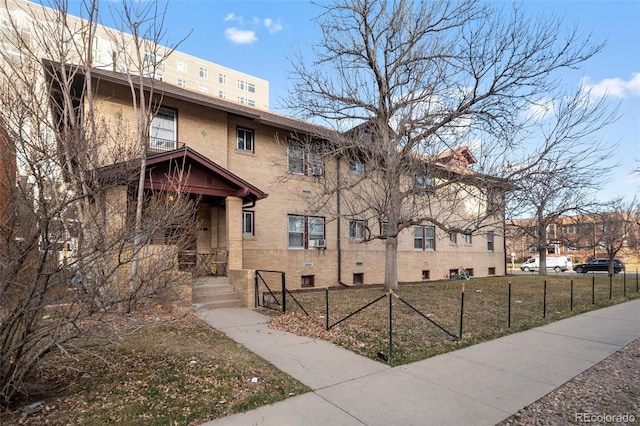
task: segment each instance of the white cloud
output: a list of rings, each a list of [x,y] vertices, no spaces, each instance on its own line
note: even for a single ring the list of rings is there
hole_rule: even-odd
[[[230,13],[225,16],[224,21],[231,21],[235,19],[235,15],[232,13]]]
[[[538,101],[530,105],[530,106],[526,112],[526,116],[532,119],[544,119],[549,117],[555,113],[555,107],[554,103],[552,99],[542,99]]]
[[[635,96],[640,96],[640,73],[633,73],[631,79],[627,80],[617,77],[605,79],[592,84],[589,77],[586,77],[582,80],[584,87],[591,91],[591,95],[596,97],[611,96],[621,98]]]
[[[256,36],[255,31],[249,30],[242,30],[235,27],[232,27],[225,29],[225,37],[232,42],[236,44],[252,44],[258,40]]]
[[[275,22],[273,19],[269,18],[265,18],[263,21],[264,26],[266,27],[270,34],[273,34],[282,30],[283,26],[279,22]]]

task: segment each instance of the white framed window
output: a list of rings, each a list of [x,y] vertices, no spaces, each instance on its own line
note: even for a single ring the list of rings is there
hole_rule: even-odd
[[[198,88],[199,91],[203,93],[208,93],[208,88],[205,86],[200,85]]]
[[[415,185],[417,189],[425,190],[429,191],[433,189],[434,185],[434,181],[433,177],[422,175],[416,175],[415,178]]]
[[[494,251],[494,232],[492,231],[488,231],[487,234],[487,247],[488,251]]]
[[[150,148],[153,150],[167,151],[176,149],[176,111],[166,108],[161,107],[151,121],[150,138]]]
[[[293,215],[288,215],[288,247],[295,249],[303,249],[324,246],[325,240],[325,222],[324,217]]]
[[[414,227],[414,249],[419,250],[435,250],[435,226],[430,226],[419,225]]]
[[[222,99],[226,99],[226,93],[224,91],[220,90],[218,92],[218,97]]]
[[[208,71],[206,67],[200,67],[199,70],[199,76],[202,78],[208,78]]]
[[[449,231],[448,236],[449,234],[449,239],[450,243],[455,244],[457,244],[457,232],[451,231]]]
[[[227,82],[227,78],[225,74],[220,73],[218,76],[218,82],[221,84],[225,84],[225,86]]]
[[[237,144],[236,148],[243,151],[254,152],[254,130],[240,127],[237,127]]]
[[[187,70],[187,66],[186,62],[182,61],[177,61],[177,70],[180,72],[186,72]]]
[[[576,234],[577,232],[577,225],[575,224],[570,224],[568,225],[564,225],[563,228],[563,232],[566,234]]]
[[[255,212],[246,210],[244,211],[243,212],[243,234],[248,236],[252,236],[255,235],[254,232],[254,213]]]
[[[249,99],[242,96],[238,96],[237,98],[237,102],[242,104],[250,106],[255,107],[255,100]]]
[[[288,171],[291,173],[317,177],[324,175],[324,168],[322,155],[318,146],[317,145],[300,143],[299,141],[289,140],[288,145]]]
[[[363,240],[365,237],[365,232],[366,228],[365,221],[361,220],[351,220],[349,223],[349,238],[356,240]]]
[[[177,85],[180,87],[186,88],[187,87],[187,83],[186,80],[182,79],[177,79]]]

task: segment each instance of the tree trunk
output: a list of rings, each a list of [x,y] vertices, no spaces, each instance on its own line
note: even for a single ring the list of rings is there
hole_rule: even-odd
[[[391,289],[395,291],[398,290],[397,269],[397,247],[398,243],[397,236],[395,236],[386,238],[385,247],[385,289]]]

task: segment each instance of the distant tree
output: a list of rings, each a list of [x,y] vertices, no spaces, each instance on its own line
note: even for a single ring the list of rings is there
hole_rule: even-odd
[[[636,199],[628,201],[621,197],[599,205],[599,208],[586,215],[580,217],[580,226],[590,225],[592,231],[587,240],[590,244],[591,249],[604,251],[609,261],[609,275],[614,275],[613,260],[626,248],[636,248],[640,242],[640,223],[639,214],[640,210]]]
[[[520,231],[532,240],[540,257],[540,275],[547,275],[546,260],[548,247],[559,238],[559,233],[552,232],[561,217],[588,211],[599,204],[593,199],[593,194],[606,180],[613,166],[610,162],[614,152],[614,145],[604,143],[597,138],[596,132],[615,119],[615,111],[607,111],[607,106],[602,99],[591,102],[588,94],[578,91],[574,97],[563,99],[553,106],[552,111],[543,124],[539,134],[539,139],[546,150],[544,157],[532,164],[520,177],[516,183],[517,190],[510,192],[507,204],[507,215],[510,226],[517,227],[527,223]],[[532,219],[524,222],[513,220],[513,218],[523,218]]]
[[[167,178],[173,184],[162,192],[145,192],[143,219],[131,223],[126,194],[128,186],[137,187],[141,154],[136,148],[145,141],[122,120],[108,118],[101,114],[95,101],[91,66],[97,18],[98,1],[85,1],[82,5],[86,20],[76,25],[69,19],[66,1],[59,0],[49,9],[30,3],[8,16],[10,29],[3,28],[0,55],[0,144],[3,156],[0,178],[0,192],[9,203],[2,206],[0,224],[0,407],[18,402],[30,393],[37,369],[50,352],[59,351],[68,356],[69,365],[74,367],[73,350],[86,350],[96,343],[104,343],[117,338],[118,328],[111,325],[132,308],[142,311],[154,309],[159,300],[178,300],[177,285],[185,282],[175,271],[177,264],[176,248],[152,246],[155,238],[165,239],[167,227],[195,230],[192,201],[182,195],[181,172]],[[138,262],[138,274],[130,275],[134,259]],[[153,22],[156,17],[147,15],[147,22]],[[167,202],[167,193],[172,196],[174,202]]]
[[[317,157],[344,159],[339,169],[323,171],[324,190],[308,197],[311,210],[384,226],[369,226],[367,237],[385,239],[385,287],[397,289],[398,234],[417,225],[434,226],[445,231],[484,234],[490,241],[492,232],[502,232],[505,199],[500,194],[531,175],[540,175],[541,167],[550,165],[568,142],[568,137],[548,137],[539,143],[533,138],[536,125],[547,118],[530,114],[532,107],[565,98],[557,72],[578,66],[602,49],[574,29],[564,33],[560,20],[526,16],[518,7],[501,11],[482,1],[339,0],[325,6],[317,21],[323,35],[310,62],[300,55],[293,60],[293,89],[285,105],[306,118],[329,124],[337,132],[316,136],[326,142]],[[579,100],[585,100],[581,93],[565,104],[564,121],[571,122],[570,113],[580,114]],[[478,162],[465,169],[452,153],[462,153],[466,146]],[[304,152],[310,141],[303,140],[294,152]],[[337,196],[340,200],[340,212],[335,208]],[[570,138],[572,149],[579,143]]]

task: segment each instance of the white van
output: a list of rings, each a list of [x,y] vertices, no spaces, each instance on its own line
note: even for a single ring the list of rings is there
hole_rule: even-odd
[[[549,256],[549,254],[546,258],[546,269],[552,269],[556,272],[561,272],[566,271],[572,269],[572,262],[570,257],[566,256]],[[539,256],[531,258],[521,264],[520,269],[526,272],[539,270]]]

